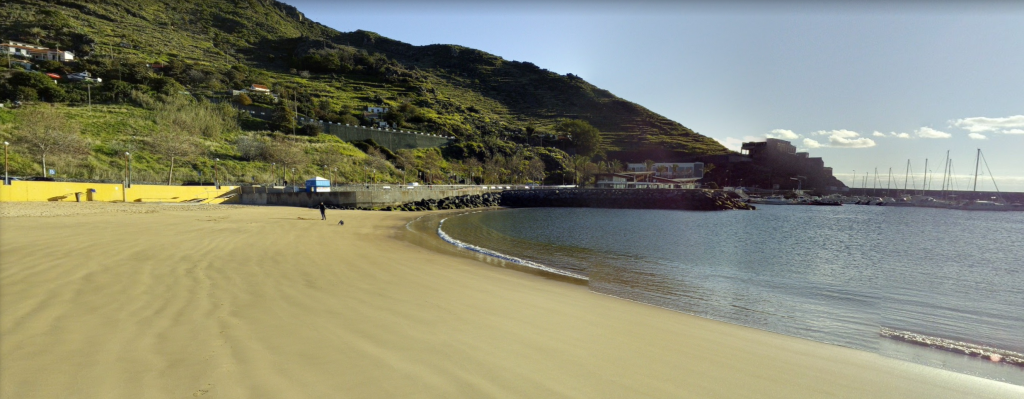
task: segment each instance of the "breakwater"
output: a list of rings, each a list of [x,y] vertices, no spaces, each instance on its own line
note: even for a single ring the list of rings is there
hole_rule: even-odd
[[[515,190],[505,191],[501,197],[500,205],[511,207],[582,207],[632,209],[714,210],[753,210],[755,207],[737,200],[722,191],[702,190],[654,189],[559,189],[557,190]]]
[[[452,209],[470,209],[474,208],[498,206],[502,195],[501,193],[486,193],[477,195],[466,195],[434,199],[430,198],[398,205],[384,207],[378,210],[385,211],[422,211]]]

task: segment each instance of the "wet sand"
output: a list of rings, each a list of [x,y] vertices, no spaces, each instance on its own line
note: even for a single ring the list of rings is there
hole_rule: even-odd
[[[592,293],[586,287],[493,266],[466,257],[430,250],[406,241],[405,223],[419,214],[330,210],[324,223],[316,210],[280,207],[135,205],[97,206],[84,213],[74,204],[2,204],[0,220],[0,397],[153,398],[184,397],[242,398],[405,397],[607,397],[720,398],[759,397],[1003,398],[1024,397],[1024,388],[931,368],[863,352],[722,323]]]

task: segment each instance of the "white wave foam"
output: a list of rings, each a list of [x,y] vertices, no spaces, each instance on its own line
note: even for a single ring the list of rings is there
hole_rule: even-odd
[[[554,268],[526,260],[521,259],[484,248],[465,243],[451,237],[442,230],[443,225],[447,218],[440,220],[437,232],[441,239],[455,246],[506,261],[551,273],[587,281],[590,281],[587,277],[566,271]]]

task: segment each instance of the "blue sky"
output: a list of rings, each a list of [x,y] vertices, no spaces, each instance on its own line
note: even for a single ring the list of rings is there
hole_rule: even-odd
[[[549,2],[457,1],[441,2],[353,2],[285,0],[314,20],[341,31],[367,30],[414,45],[457,44],[486,51],[509,60],[528,61],[555,72],[576,74],[597,86],[650,109],[735,149],[742,142],[773,136],[788,139],[814,156],[820,156],[846,184],[861,187],[864,173],[878,169],[884,186],[889,167],[902,183],[908,158],[920,184],[926,158],[939,188],[947,149],[962,188],[973,171],[976,148],[981,148],[1000,190],[1024,192],[1024,2],[806,2]],[[986,172],[978,187],[991,190],[994,185]]]

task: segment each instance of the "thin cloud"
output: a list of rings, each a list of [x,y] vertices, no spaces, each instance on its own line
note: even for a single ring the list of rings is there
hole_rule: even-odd
[[[907,133],[902,133],[890,132],[888,135],[884,133],[877,131],[875,131],[872,135],[876,137],[891,137],[893,138],[908,139],[912,137]]]
[[[822,144],[817,141],[813,139],[808,138],[804,138],[803,141],[803,145],[804,147],[812,149],[817,148],[821,148]]]
[[[984,135],[979,133],[970,133],[969,132],[968,137],[975,140],[986,140],[987,138],[988,137]]]
[[[855,138],[860,136],[860,134],[856,132],[844,129],[838,129],[840,130],[818,131],[811,134],[820,135],[833,137],[846,138]]]
[[[1024,134],[1024,115],[1015,115],[1015,116],[991,118],[989,117],[976,117],[966,118],[950,121],[951,125],[968,131],[974,133],[994,132],[1006,134]]]
[[[773,129],[770,133],[766,134],[766,137],[771,138],[790,140],[795,140],[800,138],[801,136],[790,130],[786,129]]]
[[[932,128],[928,127],[921,127],[915,132],[916,136],[921,138],[936,139],[943,139],[952,137],[952,135],[948,133],[936,130]]]
[[[819,131],[812,133],[812,135],[821,136],[828,136],[828,144],[826,145],[821,143],[816,140],[808,139],[804,139],[804,145],[809,148],[829,147],[840,148],[867,148],[876,146],[876,142],[870,138],[862,137],[856,132],[844,129],[838,129],[840,130]]]
[[[846,138],[833,135],[829,137],[830,146],[842,148],[867,148],[874,147],[876,144],[871,138]]]

